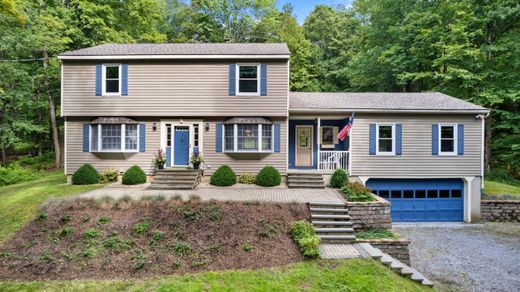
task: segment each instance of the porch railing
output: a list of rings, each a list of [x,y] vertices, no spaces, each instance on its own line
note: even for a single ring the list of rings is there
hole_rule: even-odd
[[[349,151],[318,151],[318,170],[332,170],[340,169],[348,170],[348,159]]]

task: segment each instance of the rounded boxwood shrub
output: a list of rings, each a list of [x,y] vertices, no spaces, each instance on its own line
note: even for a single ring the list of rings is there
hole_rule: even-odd
[[[223,165],[217,169],[212,175],[210,181],[211,184],[217,186],[230,186],[236,184],[237,180],[236,174],[233,171],[230,167],[226,165]]]
[[[135,165],[131,167],[123,174],[122,181],[122,183],[126,185],[142,184],[146,182],[146,175],[142,169],[139,166]]]
[[[257,174],[256,179],[256,183],[257,185],[267,187],[276,186],[280,185],[281,181],[281,176],[277,169],[271,166],[266,166]]]
[[[88,164],[84,164],[73,174],[72,179],[72,183],[75,185],[82,185],[95,184],[99,182],[99,174],[98,172],[92,165]]]
[[[330,179],[330,183],[331,187],[336,188],[340,188],[344,187],[346,183],[348,178],[346,172],[342,169],[337,169],[332,175]]]

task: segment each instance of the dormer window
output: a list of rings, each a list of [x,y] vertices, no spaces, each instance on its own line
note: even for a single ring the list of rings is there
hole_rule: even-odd
[[[260,82],[259,73],[260,71],[258,64],[249,65],[251,64],[238,64],[237,67],[237,93],[240,95],[260,95]]]
[[[102,82],[103,90],[103,95],[121,95],[121,64],[104,64],[103,67],[103,84]]]

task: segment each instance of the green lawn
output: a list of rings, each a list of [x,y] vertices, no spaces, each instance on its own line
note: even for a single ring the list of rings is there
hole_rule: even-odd
[[[0,244],[18,231],[27,221],[37,215],[39,206],[48,199],[53,198],[66,196],[79,193],[101,187],[103,185],[74,186],[66,183],[66,177],[62,170],[50,172],[43,178],[36,180],[8,186],[0,187]]]
[[[511,195],[520,196],[520,185],[514,184],[510,184],[503,182],[493,181],[489,180],[485,180],[485,187],[484,192],[489,195]]]
[[[149,291],[153,290],[164,291],[299,291],[303,290],[316,291],[433,291],[401,276],[371,259],[353,259],[349,260],[323,260],[302,262],[284,267],[251,271],[238,271],[206,272],[181,276],[172,276],[152,278],[143,280],[117,280],[113,281],[99,280],[51,281],[37,281],[24,283],[18,282],[0,282],[0,291],[25,291],[48,290],[68,291],[73,290],[100,291]]]

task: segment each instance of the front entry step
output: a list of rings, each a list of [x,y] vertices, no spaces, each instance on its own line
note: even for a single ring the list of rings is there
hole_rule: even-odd
[[[287,179],[289,188],[324,188],[325,186],[322,174],[316,173],[317,174],[309,173],[287,173]]]
[[[309,208],[311,215],[311,219],[317,235],[323,243],[336,243],[341,244],[354,242],[356,239],[354,232],[353,226],[346,204],[342,202],[323,202],[309,202]]]
[[[200,182],[202,178],[202,170],[182,169],[166,169],[164,170],[158,170],[151,183],[149,189],[154,190],[164,190],[187,189],[194,189]]]

